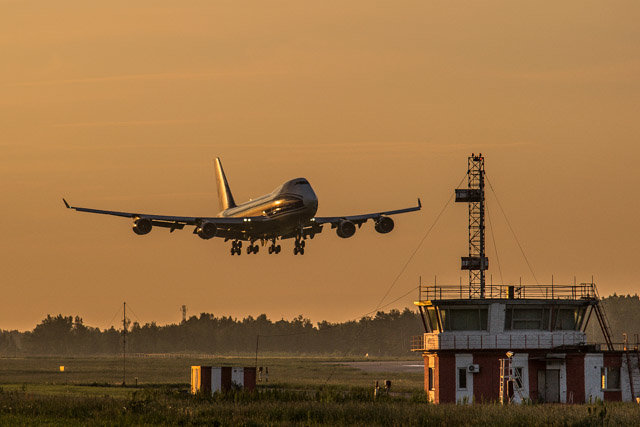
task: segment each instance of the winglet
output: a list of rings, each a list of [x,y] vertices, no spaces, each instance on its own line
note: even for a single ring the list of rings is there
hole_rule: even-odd
[[[421,208],[422,207],[420,198],[418,198],[418,208]]]
[[[67,208],[71,208],[71,207],[65,199],[63,197],[63,201],[66,207]]]

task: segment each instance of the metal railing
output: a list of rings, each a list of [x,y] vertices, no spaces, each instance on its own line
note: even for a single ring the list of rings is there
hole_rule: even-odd
[[[484,335],[480,334],[470,335],[464,335],[454,334],[448,335],[428,334],[411,337],[411,351],[461,350],[511,349],[550,349],[568,346],[585,345],[585,337],[584,333],[578,332],[573,332],[567,333],[560,333],[544,335],[538,334],[532,334]]]
[[[484,299],[569,299],[598,300],[597,288],[594,283],[582,283],[571,285],[526,285],[522,284],[514,285],[486,285]],[[457,286],[423,285],[419,285],[419,300],[423,301],[457,299],[480,299],[480,297],[471,293],[469,287],[461,285]]]

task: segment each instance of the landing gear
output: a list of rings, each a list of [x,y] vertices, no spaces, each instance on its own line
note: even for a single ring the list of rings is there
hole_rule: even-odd
[[[247,254],[257,254],[259,251],[259,246],[254,244],[250,244],[247,248],[246,250]]]
[[[238,254],[236,255],[241,255],[242,243],[242,242],[238,240],[234,240],[233,242],[232,240],[232,245],[231,252],[230,250],[231,255]],[[251,252],[246,252],[249,253]]]
[[[304,255],[304,253],[305,241],[300,238],[300,236],[298,236],[297,238],[296,236],[294,251],[294,255]]]
[[[276,245],[276,240],[274,239],[272,239],[272,244],[269,246],[268,251],[269,254],[276,254],[280,253],[281,249],[281,247],[280,245]]]

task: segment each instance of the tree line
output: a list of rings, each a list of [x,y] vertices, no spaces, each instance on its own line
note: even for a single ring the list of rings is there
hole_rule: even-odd
[[[248,316],[242,319],[225,316],[218,317],[209,313],[193,316],[178,324],[159,326],[154,322],[141,325],[137,322],[127,325],[127,353],[175,353],[180,352],[218,354],[249,354],[255,352],[257,344],[260,352],[300,354],[368,355],[375,356],[410,356],[410,338],[424,333],[419,312],[407,308],[402,311],[377,312],[374,316],[363,317],[358,320],[334,323],[323,321],[315,324],[301,315],[293,319],[272,321],[264,313],[256,317]],[[0,331],[0,356],[36,355],[105,355],[122,353],[123,330],[114,328],[102,329],[85,325],[79,316],[65,316],[60,314],[56,316],[47,315],[32,331]],[[608,317],[614,342],[622,342],[622,333],[627,333],[631,343],[635,342],[635,335],[640,333],[640,300],[638,295],[619,296],[614,294],[602,302]],[[587,331],[588,342],[603,342],[602,334],[595,316],[591,316]]]
[[[258,346],[261,352],[304,354],[369,355],[397,355],[410,353],[409,337],[423,333],[419,314],[408,309],[377,313],[357,320],[339,323],[323,321],[315,325],[301,315],[293,319],[272,321],[265,314],[238,319],[226,316],[218,317],[209,313],[192,316],[181,323],[159,326],[154,322],[141,325],[137,322],[127,325],[126,342],[127,353],[175,353],[180,352],[218,354],[252,354]],[[0,354],[5,356],[20,355],[86,355],[117,354],[123,351],[123,328],[100,329],[85,325],[79,316],[49,315],[31,331],[24,332],[12,331],[0,331]]]

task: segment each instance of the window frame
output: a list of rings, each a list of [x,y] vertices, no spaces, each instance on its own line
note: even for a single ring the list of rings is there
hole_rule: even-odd
[[[458,367],[457,372],[457,380],[456,382],[457,390],[467,390],[467,385],[468,387],[467,380],[467,368],[465,367],[462,368]],[[464,386],[461,385],[461,380],[464,379]]]
[[[433,367],[429,367],[428,370],[428,382],[427,386],[429,391],[434,391],[435,389],[435,371]]]
[[[488,331],[489,321],[489,306],[446,306],[444,307],[439,307],[438,310],[440,316],[442,331],[447,332],[474,331]],[[456,329],[452,328],[451,311],[475,311],[477,316],[477,320],[479,328],[477,329],[470,329],[466,328],[462,329]]]
[[[604,391],[621,391],[621,367],[611,366],[602,366],[601,369],[601,389]],[[611,387],[610,385],[611,377],[608,373],[617,371],[617,387]]]

